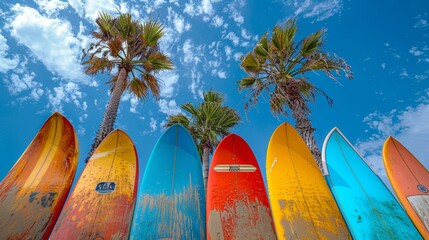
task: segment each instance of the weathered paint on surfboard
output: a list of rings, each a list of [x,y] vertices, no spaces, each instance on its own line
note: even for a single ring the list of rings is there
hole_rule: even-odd
[[[327,136],[324,143],[322,153],[322,162],[325,169],[326,177],[335,198],[354,239],[422,239],[419,233],[403,209],[379,177],[369,166],[340,131],[335,127]]]
[[[53,230],[50,239],[128,239],[137,192],[138,170],[138,163],[137,154],[133,142],[126,133],[118,129],[110,133],[97,148],[87,164],[67,201]]]
[[[47,239],[54,225],[68,194],[75,175],[77,165],[78,153],[78,142],[73,127],[65,117],[58,113],[54,113],[45,123],[22,155],[0,184],[0,239]]]
[[[212,160],[209,172],[209,176],[207,194],[207,239],[276,239],[275,234],[272,216],[264,183],[257,160],[248,144],[239,136],[235,134],[230,134],[223,139],[216,148]]]
[[[399,200],[405,209],[407,213],[421,234],[425,239],[429,239],[429,173],[426,169],[409,150],[393,137],[388,137],[385,142],[383,148],[383,155],[385,170],[393,188]]]
[[[327,184],[310,151],[297,131],[289,123],[283,123],[276,129],[272,135],[268,145],[266,161],[266,172],[268,183],[268,190],[278,239],[351,239],[350,234]]]
[[[188,131],[182,126],[177,124],[168,128],[158,141],[155,146],[149,158],[142,181],[139,188],[137,204],[134,215],[130,239],[205,239],[205,199],[201,161],[194,140]]]

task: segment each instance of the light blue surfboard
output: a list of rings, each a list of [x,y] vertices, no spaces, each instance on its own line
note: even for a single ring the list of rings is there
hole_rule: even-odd
[[[341,132],[335,127],[327,136],[324,142],[322,153],[322,161],[324,169],[325,177],[354,239],[378,239],[382,240],[391,239],[423,239],[403,209],[382,181],[359,154]]]
[[[205,197],[203,180],[202,175],[202,166],[195,142],[189,132],[182,126],[177,124],[168,128],[155,145],[147,164],[142,181],[139,188],[137,201],[130,235],[130,239],[205,239]]]

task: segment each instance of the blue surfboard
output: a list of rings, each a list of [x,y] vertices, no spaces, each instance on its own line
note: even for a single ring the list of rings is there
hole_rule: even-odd
[[[130,236],[131,239],[205,239],[205,197],[203,180],[202,175],[202,166],[195,142],[189,132],[182,126],[177,124],[168,128],[164,134],[160,137],[153,150],[148,161],[139,189]]]
[[[403,209],[379,177],[364,160],[340,131],[335,127],[327,136],[324,142],[322,153],[322,161],[324,169],[325,177],[347,224],[353,239],[378,239],[382,240],[389,239],[423,239]]]

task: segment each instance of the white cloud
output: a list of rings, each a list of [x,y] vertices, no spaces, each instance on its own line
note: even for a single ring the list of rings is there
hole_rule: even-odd
[[[198,96],[202,96],[203,91],[202,88],[202,84],[201,77],[202,79],[202,74],[194,68],[194,69],[191,70],[191,83],[188,88],[192,93],[195,100]]]
[[[386,63],[383,62],[381,65],[381,68],[384,69],[386,68]]]
[[[192,63],[197,64],[200,62],[203,55],[203,47],[202,45],[198,46],[196,46],[193,44],[191,39],[188,39],[184,42],[182,50],[184,55],[183,58],[183,62],[186,63]]]
[[[403,78],[405,78],[409,77],[409,75],[406,69],[402,69],[402,70],[399,75]]]
[[[184,18],[175,12],[173,11],[171,7],[169,7],[168,10],[167,20],[170,22],[172,22],[175,30],[180,34],[184,32],[185,31],[189,31],[191,28],[191,24],[186,22]]]
[[[98,16],[100,12],[104,11],[112,14],[117,13],[116,7],[123,7],[123,5],[119,6],[116,5],[114,0],[88,0],[84,2],[85,17],[92,23],[95,24],[95,21]],[[122,12],[129,12],[124,9],[120,8],[119,10]]]
[[[62,112],[64,102],[65,103],[72,103],[77,107],[82,108],[83,104],[79,103],[82,98],[82,93],[79,88],[80,87],[76,83],[70,82],[65,83],[61,82],[59,87],[53,87],[53,91],[49,90],[47,91],[48,97],[48,107],[49,107],[53,110],[57,111]]]
[[[7,77],[3,78],[3,81],[7,88],[10,94],[15,95],[17,95],[27,90],[37,89],[41,89],[40,90],[36,90],[33,94],[32,92],[33,99],[37,100],[41,97],[40,96],[39,94],[43,94],[42,84],[38,82],[34,81],[35,73],[33,72],[31,73],[25,73],[21,76],[18,75],[14,73],[9,76],[11,77]]]
[[[212,20],[211,25],[216,26],[214,27],[219,27],[223,25],[224,23],[224,21],[222,17],[217,15],[213,17]]]
[[[32,8],[26,7],[17,4],[11,9],[16,13],[11,23],[11,35],[17,39],[19,43],[24,45],[29,48],[32,52],[46,67],[50,71],[57,74],[63,78],[70,80],[87,84],[91,84],[90,78],[83,73],[79,58],[81,51],[79,40],[73,34],[71,24],[65,20],[47,18],[43,16],[36,10]]]
[[[158,101],[158,105],[160,109],[160,113],[161,112],[167,115],[174,115],[180,113],[181,113],[181,109],[177,105],[175,101],[176,100],[169,100],[161,99]]]
[[[139,100],[135,97],[133,96],[130,100],[130,112],[134,113],[138,113],[137,109],[139,102]]]
[[[80,17],[83,17],[85,13],[84,6],[84,2],[83,4],[82,0],[68,0],[68,4],[77,12]]]
[[[203,14],[211,16],[212,15],[215,13],[212,3],[213,2],[215,1],[210,0],[201,0],[200,4],[195,3],[193,2],[195,1],[191,0],[189,2],[185,4],[184,12],[191,16],[198,16]]]
[[[225,54],[227,58],[227,60],[229,60],[231,56],[232,52],[232,51],[231,47],[227,46],[225,46]]]
[[[244,39],[249,40],[252,38],[252,35],[248,33],[246,29],[243,28],[241,31],[241,35]]]
[[[227,6],[224,10],[225,14],[226,12],[228,16],[233,19],[235,23],[239,26],[244,23],[244,18],[241,14],[241,9],[243,9],[245,5],[245,1],[243,0],[234,0],[234,1],[227,5]]]
[[[301,15],[305,18],[316,18],[317,21],[321,21],[326,19],[340,12],[342,8],[342,0],[303,0],[305,1],[297,0],[288,0],[284,3],[289,7],[292,7],[295,16],[299,16]]]
[[[162,71],[158,77],[161,81],[160,86],[160,94],[161,98],[170,98],[174,96],[174,91],[177,90],[176,84],[177,84],[179,79],[179,75],[174,71]]]
[[[8,55],[7,50],[8,52],[9,47],[7,44],[6,38],[0,33],[0,71],[1,73],[5,73],[12,69],[16,68],[19,62],[19,57],[15,55],[13,58],[9,58]]]
[[[244,54],[241,52],[235,52],[233,56],[235,61],[240,62],[241,62],[241,58]]]
[[[68,7],[68,3],[60,0],[34,0],[35,2],[39,7],[39,9],[43,10],[44,12],[50,16],[55,15],[57,15],[59,10],[62,10]]]
[[[419,19],[419,20],[414,26],[414,28],[423,28],[428,26],[428,24],[427,20],[423,19]]]
[[[213,69],[211,72],[213,76],[216,76],[222,79],[226,79],[226,72],[222,70],[217,69]]]
[[[150,119],[149,127],[150,126],[152,132],[156,131],[157,129],[157,123],[156,118],[155,120],[152,116]]]
[[[429,141],[429,124],[427,124],[429,117],[429,88],[422,97],[418,101],[417,106],[410,106],[402,110],[392,110],[387,114],[382,114],[377,112],[369,114],[368,116],[364,118],[364,121],[375,133],[371,135],[368,139],[359,139],[356,145],[359,151],[373,167],[384,180],[387,181],[386,175],[384,169],[381,155],[384,142],[388,136],[393,136],[411,151],[422,164],[429,168],[429,148],[426,146]]]
[[[413,46],[409,51],[412,55],[416,56],[420,56],[421,55],[425,53],[419,50],[418,49],[417,47]]]
[[[240,42],[240,40],[238,36],[233,32],[230,32],[224,36],[224,39],[232,40],[230,41],[232,42],[234,46],[238,46]]]

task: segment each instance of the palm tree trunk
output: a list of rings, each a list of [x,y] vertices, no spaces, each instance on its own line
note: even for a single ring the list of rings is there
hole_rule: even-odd
[[[204,186],[205,194],[207,191],[208,176],[209,170],[209,160],[210,148],[207,148],[203,147],[202,166],[203,164],[203,176]]]
[[[317,164],[322,173],[324,173],[323,170],[321,158],[321,154],[317,146],[313,133],[315,129],[311,126],[311,120],[307,116],[306,112],[304,110],[303,101],[295,100],[292,107],[292,116],[296,121],[296,129],[301,135],[303,139],[307,145],[316,161]]]
[[[125,68],[121,68],[118,74],[118,77],[112,92],[111,97],[108,104],[101,123],[89,153],[85,161],[87,163],[90,158],[93,154],[95,150],[106,136],[113,130],[114,124],[117,116],[118,106],[119,108],[120,99],[125,89],[125,83],[128,73]]]

